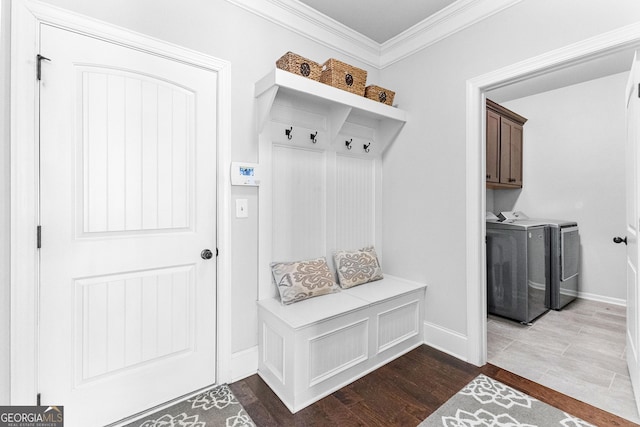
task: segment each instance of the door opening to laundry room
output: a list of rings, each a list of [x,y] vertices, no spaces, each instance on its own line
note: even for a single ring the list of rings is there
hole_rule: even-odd
[[[620,73],[506,101],[502,105],[526,116],[524,154],[525,178],[522,190],[487,190],[487,211],[496,213],[517,210],[536,218],[554,218],[542,221],[564,223],[564,228],[550,228],[547,235],[552,247],[563,248],[566,252],[556,259],[550,251],[545,251],[552,263],[537,262],[529,254],[527,268],[530,273],[547,264],[547,277],[530,275],[529,285],[542,290],[563,283],[557,279],[568,278],[560,294],[571,300],[580,292],[580,298],[542,314],[528,327],[490,314],[487,322],[488,362],[494,364],[595,406],[629,417],[636,417],[625,361],[622,356],[625,348],[625,276],[624,245],[615,245],[611,238],[624,231],[625,194],[624,169],[618,166],[625,163],[625,135],[623,95],[628,73]],[[488,283],[492,274],[507,274],[511,266],[505,258],[502,263],[487,263]],[[509,288],[487,286],[488,299],[502,296],[496,291]],[[497,225],[487,222],[487,235],[496,234],[492,229]],[[617,405],[609,405],[614,394],[619,397]],[[487,247],[487,259],[492,260],[491,243]],[[554,305],[542,299],[542,307]],[[529,314],[535,301],[530,299]],[[566,260],[576,260],[571,266]],[[579,230],[569,224],[578,224]]]
[[[593,353],[577,354],[573,345],[569,346],[569,339],[565,344],[562,356],[578,360],[581,356],[585,362],[579,365],[584,367],[595,366],[600,359],[604,369],[597,372],[604,378],[604,373],[615,372],[621,372],[615,376],[626,380],[625,405],[633,411],[633,398],[629,384],[629,376],[623,359],[625,334],[629,339],[634,337],[633,329],[637,329],[637,321],[633,319],[636,305],[632,294],[623,296],[624,286],[624,265],[622,261],[622,248],[615,246],[611,240],[618,232],[622,233],[624,222],[624,210],[625,198],[628,210],[630,205],[636,206],[634,200],[627,192],[626,198],[624,192],[624,168],[618,167],[625,164],[624,147],[624,111],[623,100],[625,100],[624,85],[628,74],[623,68],[616,70],[606,77],[599,78],[585,83],[578,84],[581,80],[566,83],[541,94],[523,98],[513,97],[517,100],[506,104],[509,108],[516,108],[516,111],[521,112],[529,118],[528,112],[538,120],[537,125],[531,128],[533,138],[528,141],[531,156],[526,158],[524,162],[531,162],[535,159],[538,163],[527,165],[530,172],[528,178],[532,178],[531,171],[535,169],[540,170],[540,153],[549,152],[548,147],[542,148],[534,145],[543,145],[548,140],[553,141],[552,131],[557,130],[561,134],[555,142],[556,148],[552,155],[562,158],[563,148],[567,151],[572,147],[572,143],[582,145],[584,149],[580,156],[576,155],[572,162],[576,176],[583,177],[585,186],[589,182],[584,176],[597,176],[606,175],[608,179],[606,183],[611,184],[606,192],[592,184],[592,192],[588,189],[576,190],[576,186],[572,184],[570,179],[560,179],[556,181],[561,188],[581,194],[577,197],[586,200],[584,206],[578,203],[572,204],[567,209],[575,208],[576,215],[583,220],[588,219],[583,224],[589,224],[588,231],[592,239],[590,244],[585,248],[587,263],[588,271],[596,274],[591,274],[591,284],[593,284],[593,277],[597,276],[598,270],[592,259],[590,263],[588,256],[593,254],[594,250],[598,251],[598,260],[602,260],[603,264],[608,252],[612,252],[611,257],[618,259],[612,264],[608,263],[604,265],[615,267],[614,271],[608,270],[611,281],[611,287],[621,292],[617,304],[627,303],[627,326],[629,330],[625,332],[625,307],[612,306],[611,310],[601,320],[607,321],[596,324],[598,322],[589,323],[590,319],[586,316],[588,310],[597,303],[586,304],[582,301],[576,306],[569,307],[569,311],[574,314],[566,314],[564,327],[568,332],[573,324],[580,328],[579,335],[584,342],[584,347],[588,348],[587,342],[589,338],[593,343],[592,348],[599,351]],[[557,197],[563,190],[559,188],[558,190],[539,184],[545,180],[538,180],[536,175],[536,180],[531,179],[524,185],[529,184],[529,189],[523,188],[520,195],[520,191],[505,195],[500,194],[500,198],[495,194],[487,199],[487,211],[494,211],[509,210],[504,207],[523,206],[526,213],[540,216],[540,212],[529,212],[537,208],[545,212],[561,209],[563,201]],[[567,379],[561,378],[562,368],[552,368],[548,371],[558,378],[551,380],[549,376],[528,377],[546,385],[553,384],[560,384],[558,390],[570,394],[571,385],[583,380],[576,376],[569,375]],[[554,115],[554,107],[559,118],[564,113],[571,112],[573,129],[568,129],[567,133],[573,132],[577,137],[582,131],[582,137],[578,137],[575,141],[561,141],[563,137],[568,138],[557,125],[562,121],[555,122],[549,119]],[[620,379],[606,384],[611,391],[607,391],[607,387],[602,388],[602,396],[594,397],[594,401],[586,400],[578,394],[572,396],[598,406],[607,400],[606,393],[612,393],[622,388]],[[598,204],[609,211],[607,217],[606,225],[614,227],[614,231],[605,233],[604,238],[597,233],[605,226],[598,228],[588,220],[601,218]],[[497,335],[504,338],[504,334],[496,334],[496,327],[489,328],[493,333],[493,348],[489,348],[493,356],[489,358],[489,362],[494,363],[500,359],[501,345],[496,339]],[[630,180],[629,175],[637,176],[633,171],[635,166],[633,162],[637,162],[637,156],[626,156],[627,182],[634,182],[635,178]],[[577,103],[581,101],[580,91],[588,95],[590,107],[568,109],[572,102]],[[532,332],[541,333],[541,328],[549,337],[553,337],[553,331],[548,330],[548,314],[540,322],[540,328],[533,327]],[[536,375],[540,371],[532,361],[513,364],[528,370],[530,375]],[[575,120],[586,112],[597,112],[584,117],[592,117],[592,123],[576,128],[580,121]],[[554,169],[558,164],[549,158],[544,164],[549,176],[554,177]],[[611,332],[605,337],[611,341],[609,347],[601,344],[604,336],[598,336],[597,331],[605,328]],[[600,152],[600,161],[594,160],[595,165],[589,162],[590,158],[583,154],[587,152],[591,154]],[[603,109],[605,104],[611,108],[605,108],[606,112],[615,112],[615,118],[610,120],[597,109]],[[542,198],[540,193],[543,189],[557,198],[550,197],[549,203],[545,204],[546,200]],[[633,50],[625,55],[622,61],[628,68],[631,62],[629,55],[633,56]],[[532,111],[536,111],[547,100],[546,111],[534,115]],[[595,249],[594,235],[598,237],[598,245],[602,240],[603,250]],[[603,295],[604,301],[608,298],[612,300],[618,295],[603,294],[595,293],[594,296]],[[532,348],[536,348],[532,355],[533,358],[537,357],[537,349],[544,353],[540,347],[531,342]],[[582,128],[591,130],[594,135],[591,139],[585,136]],[[526,342],[526,336],[536,334],[524,334],[517,339],[521,342]],[[627,289],[634,291],[637,285],[633,283],[628,283]],[[576,323],[577,317],[581,317],[585,322],[581,327]],[[606,155],[610,156],[609,160],[615,159],[619,161],[605,162],[601,161]],[[588,299],[593,286],[588,289],[582,289]],[[553,319],[560,319],[563,313],[559,312],[557,317],[555,313],[551,313]],[[549,127],[549,132],[540,132],[540,126]],[[598,383],[591,376],[585,383]],[[631,382],[635,380],[630,360]],[[549,101],[555,96],[557,101],[553,106]],[[489,92],[487,96],[493,99],[495,93]],[[597,145],[599,141],[607,141],[606,145]],[[632,228],[634,221],[630,220],[628,229]],[[539,121],[541,117],[546,118],[541,126]],[[616,406],[620,408],[621,395]],[[581,73],[573,73],[577,76],[583,77]],[[612,407],[604,408],[613,412]],[[570,200],[576,200],[567,198],[567,207]],[[627,274],[628,278],[633,277],[633,274]],[[604,360],[610,356],[609,363]],[[565,168],[563,173],[567,174],[566,170],[571,168]],[[558,171],[559,176],[562,177],[562,172]],[[619,195],[613,198],[612,193]],[[576,371],[580,371],[580,367],[576,367]],[[569,214],[570,219],[576,219]],[[578,328],[573,333],[578,334]],[[517,88],[512,91],[518,93]],[[584,172],[578,170],[583,167]],[[597,64],[592,67],[597,69]],[[596,369],[591,369],[591,374]],[[627,350],[633,346],[627,346]],[[612,339],[615,334],[616,340]],[[513,352],[509,353],[513,357]],[[503,359],[508,356],[504,355]],[[616,176],[615,180],[612,176]]]
[[[40,117],[39,234],[39,296],[38,390],[43,405],[64,405],[66,426],[105,425],[216,382],[216,256],[216,209],[217,73],[200,67],[42,23],[38,60]]]

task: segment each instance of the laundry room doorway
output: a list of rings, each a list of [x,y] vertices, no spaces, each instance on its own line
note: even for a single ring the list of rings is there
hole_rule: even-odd
[[[484,146],[484,102],[487,92],[510,85],[520,85],[528,90],[545,79],[548,74],[555,73],[554,78],[562,77],[566,79],[572,76],[584,76],[591,60],[601,64],[604,59],[612,59],[612,63],[619,63],[620,55],[628,58],[628,53],[640,44],[640,26],[636,25],[620,31],[615,31],[586,41],[579,44],[569,46],[469,80],[467,86],[467,207],[467,256],[468,290],[467,295],[468,321],[467,325],[468,337],[469,361],[482,366],[487,360],[486,263],[484,241],[486,204],[484,178],[485,159]],[[619,69],[609,74],[622,72]],[[629,66],[628,59],[625,63]]]

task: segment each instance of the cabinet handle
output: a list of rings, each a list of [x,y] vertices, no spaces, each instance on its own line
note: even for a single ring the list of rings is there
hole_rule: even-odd
[[[514,178],[509,178],[509,182],[516,182],[516,179]]]
[[[490,173],[489,175],[488,173],[486,176],[486,179],[490,179],[491,177]]]

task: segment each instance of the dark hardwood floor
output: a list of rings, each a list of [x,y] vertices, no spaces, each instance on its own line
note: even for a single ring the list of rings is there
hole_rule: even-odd
[[[486,365],[480,368],[457,359],[427,346],[423,345],[295,414],[290,412],[259,376],[255,375],[229,385],[233,392],[257,425],[261,427],[272,426],[416,426],[479,374],[482,373],[582,419],[598,426],[635,426],[636,424],[601,410],[492,365]]]

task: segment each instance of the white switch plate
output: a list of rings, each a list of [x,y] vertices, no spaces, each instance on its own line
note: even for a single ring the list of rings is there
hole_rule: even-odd
[[[236,218],[248,218],[248,200],[246,199],[236,199]]]

